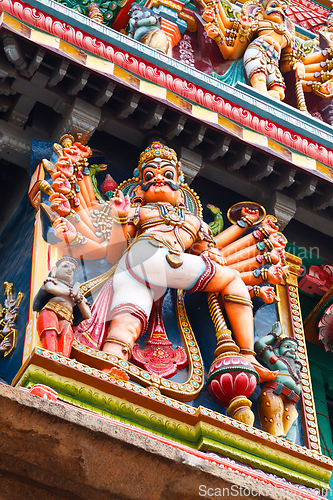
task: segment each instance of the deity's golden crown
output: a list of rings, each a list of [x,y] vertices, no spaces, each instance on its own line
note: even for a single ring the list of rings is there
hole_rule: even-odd
[[[153,141],[140,155],[139,163],[137,167],[133,173],[135,177],[141,177],[142,170],[146,164],[157,158],[163,160],[169,160],[177,169],[178,175],[182,175],[180,168],[180,162],[178,162],[176,152],[172,149],[158,141]]]

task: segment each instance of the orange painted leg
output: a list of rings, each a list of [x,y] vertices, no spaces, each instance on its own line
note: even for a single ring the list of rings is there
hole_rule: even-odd
[[[263,72],[258,72],[254,74],[250,80],[251,86],[264,94],[267,94],[266,74]]]
[[[59,322],[59,326],[61,330],[59,335],[58,342],[58,353],[59,353],[63,354],[66,358],[70,356],[74,335],[71,326],[69,322],[65,320],[60,320]]]
[[[106,341],[103,347],[103,351],[114,354],[123,359],[128,361],[128,352],[124,352],[124,345],[116,342],[112,342],[112,338],[117,339],[128,344],[132,349],[135,342],[140,336],[142,328],[141,321],[134,316],[128,313],[116,315],[111,322]]]
[[[298,416],[298,413],[293,402],[290,402],[286,396],[284,399],[284,411],[283,416],[284,432],[284,436],[287,436],[291,428],[295,422]]]
[[[257,72],[259,73],[254,74],[251,79],[250,81],[252,86],[253,87],[263,93],[280,100],[283,100],[285,96],[283,87],[282,87],[278,85],[272,86],[268,91],[267,88],[266,79],[266,75],[265,73],[261,73]]]
[[[129,360],[132,354],[130,354],[135,342],[140,335],[142,330],[141,321],[137,318],[128,313],[116,315],[111,323],[105,343],[102,351],[113,354],[122,359]],[[113,367],[102,370],[124,380],[129,380],[129,377],[125,371],[117,367]]]
[[[58,332],[59,328],[58,317],[55,312],[45,309],[43,309],[40,313],[37,320],[37,329],[43,348],[48,350],[52,352],[57,352],[58,348]]]
[[[254,343],[254,336],[253,317],[250,297],[246,286],[237,271],[218,265],[216,267],[216,273],[214,277],[206,287],[205,291],[221,292],[223,298],[227,295],[242,299],[245,299],[243,304],[233,300],[224,301],[225,308],[231,327],[235,339],[238,346],[245,351],[250,351],[250,353],[243,353],[246,358],[251,362],[258,373],[260,377],[260,382],[269,381],[274,380],[279,372],[273,372],[261,366],[255,358],[253,349]]]
[[[42,347],[47,350],[53,352],[58,352],[58,338],[57,331],[53,330],[47,330],[40,335],[40,339],[42,344]]]
[[[283,101],[285,97],[285,93],[283,87],[276,85],[277,86],[272,86],[267,92],[268,96],[269,94],[270,96],[280,100]]]

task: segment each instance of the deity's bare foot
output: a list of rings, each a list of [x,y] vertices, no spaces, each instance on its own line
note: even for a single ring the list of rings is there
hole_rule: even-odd
[[[263,367],[256,359],[253,355],[244,355],[250,362],[251,363],[258,374],[260,378],[259,379],[259,384],[263,383],[264,382],[270,382],[274,380],[275,380],[279,373],[279,371],[272,371],[267,368]]]
[[[272,284],[277,285],[277,284],[281,284],[283,280],[286,276],[288,276],[289,271],[289,267],[287,266],[282,266],[278,264],[279,265],[272,265],[267,271],[267,281]]]
[[[279,248],[274,248],[270,253],[272,264],[281,264],[282,266],[285,265],[286,261],[285,256],[283,249]]]
[[[111,368],[106,368],[102,370],[103,372],[113,376],[118,379],[120,379],[126,381],[130,380],[130,378],[127,373],[123,370],[117,367],[113,367]]]

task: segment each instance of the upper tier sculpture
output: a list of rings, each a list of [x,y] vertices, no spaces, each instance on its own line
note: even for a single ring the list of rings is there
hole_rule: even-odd
[[[285,83],[282,74],[292,70],[296,73],[296,93],[300,110],[306,111],[303,91],[314,92],[322,97],[331,97],[333,89],[330,71],[333,52],[331,47],[305,55],[296,42],[294,24],[286,17],[286,12],[289,6],[288,0],[265,0],[261,3],[256,0],[247,1],[243,6],[240,15],[228,0],[223,1],[200,0],[200,4],[204,7],[202,18],[206,23],[204,27],[208,36],[216,42],[224,59],[236,59],[244,55],[244,68],[251,85],[262,93],[283,100],[285,96]]]

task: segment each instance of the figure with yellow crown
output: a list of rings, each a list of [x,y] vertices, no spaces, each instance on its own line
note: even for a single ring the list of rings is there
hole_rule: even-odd
[[[95,199],[89,183],[86,159],[89,155],[89,147],[72,142],[68,145],[68,139],[62,139],[63,147],[57,149],[60,159],[53,165],[44,161],[54,180],[52,186],[41,186],[50,196],[51,208],[43,207],[52,222],[57,240],[56,247],[75,258],[98,259],[105,257],[113,266],[103,287],[93,304],[91,318],[73,329],[78,341],[127,361],[131,358],[136,342],[147,330],[152,308],[163,296],[167,288],[182,289],[189,293],[200,291],[219,296],[241,355],[254,366],[261,381],[273,380],[277,374],[260,365],[255,358],[252,305],[251,298],[257,296],[270,304],[276,299],[273,287],[264,283],[276,284],[282,281],[285,270],[284,248],[286,243],[273,219],[265,216],[264,208],[249,202],[233,207],[232,226],[214,236],[210,228],[202,219],[202,208],[198,197],[184,182],[181,166],[175,151],[171,149],[161,140],[151,142],[142,153],[133,177],[118,186],[109,202]],[[71,182],[81,187],[77,201],[71,195]],[[83,158],[73,163],[75,154]],[[255,225],[254,231],[244,236]]]
[[[225,60],[243,57],[244,71],[251,85],[260,92],[280,100],[284,100],[286,87],[283,74],[291,71],[295,71],[297,106],[302,111],[306,111],[306,107],[303,92],[313,92],[322,97],[332,97],[332,88],[331,61],[333,54],[331,47],[321,50],[316,47],[309,48],[302,45],[302,40],[296,38],[294,24],[288,19],[287,14],[289,0],[250,0],[244,3],[241,10],[226,0],[225,2],[206,0],[199,0],[202,10],[203,25],[208,37],[214,40]]]

